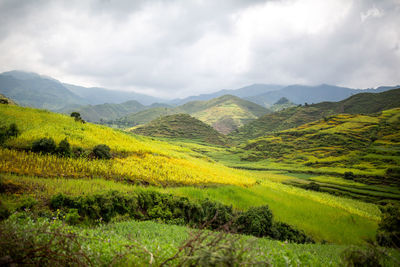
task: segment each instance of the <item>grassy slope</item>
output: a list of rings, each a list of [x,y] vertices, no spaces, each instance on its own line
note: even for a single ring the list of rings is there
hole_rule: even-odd
[[[170,115],[180,113],[186,113],[210,125],[218,131],[225,134],[228,133],[270,111],[269,110],[261,106],[234,96],[229,95],[225,95],[214,99],[206,101],[195,101],[173,108],[159,108],[151,109],[134,114],[128,116],[119,120],[125,124],[135,125],[149,122],[161,116]]]
[[[275,113],[267,114],[248,124],[240,128],[231,134],[232,137],[239,140],[245,140],[257,138],[271,132],[279,131],[299,126],[303,124],[324,118],[331,115],[343,113],[355,114],[362,113],[369,114],[396,107],[400,107],[400,89],[395,89],[380,93],[361,93],[350,97],[344,100],[337,102],[326,102],[305,106],[292,107]]]
[[[303,125],[296,128],[272,134],[250,141],[244,148],[253,152],[247,158],[259,159],[266,158],[276,163],[308,167],[315,171],[343,173],[350,170],[358,174],[383,176],[387,168],[396,167],[400,164],[400,108],[384,111],[379,115],[374,116],[360,115],[338,115]]]
[[[227,141],[226,137],[219,133],[214,129],[210,126],[197,119],[194,118],[187,114],[177,114],[163,117],[155,120],[145,125],[134,128],[130,131],[136,134],[148,136],[164,137],[179,138],[184,138],[203,141],[204,142],[211,143],[219,145],[224,145]]]
[[[6,142],[6,146],[13,148],[25,149],[30,147],[34,140],[44,137],[52,137],[57,143],[66,137],[73,147],[82,147],[86,149],[91,149],[96,145],[104,143],[111,147],[112,152],[115,156],[112,160],[108,161],[97,160],[89,161],[85,159],[61,158],[45,155],[40,156],[36,154],[28,152],[4,149],[0,149],[0,168],[2,172],[11,172],[28,175],[33,173],[39,176],[52,177],[61,176],[75,178],[85,178],[100,177],[111,179],[145,183],[170,185],[175,184],[229,184],[236,183],[242,185],[250,185],[256,181],[250,177],[245,177],[240,172],[212,162],[200,154],[179,146],[171,145],[166,142],[156,141],[146,137],[132,136],[126,133],[109,128],[88,123],[84,124],[74,121],[72,117],[40,110],[2,105],[0,109],[0,125],[8,125],[15,122],[22,131],[21,135]]]

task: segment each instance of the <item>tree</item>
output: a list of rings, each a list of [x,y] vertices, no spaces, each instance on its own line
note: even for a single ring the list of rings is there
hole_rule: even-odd
[[[75,119],[75,121],[79,121],[80,122],[85,123],[85,122],[81,117],[80,113],[78,112],[73,112],[69,115]]]

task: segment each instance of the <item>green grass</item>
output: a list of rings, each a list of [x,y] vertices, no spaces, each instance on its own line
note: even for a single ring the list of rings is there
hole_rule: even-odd
[[[269,182],[266,177],[261,185],[246,188],[234,186],[219,186],[203,188],[199,187],[183,187],[169,188],[151,187],[147,188],[98,179],[89,180],[69,179],[50,179],[9,175],[3,175],[3,180],[9,181],[22,187],[22,193],[30,195],[37,199],[49,199],[52,195],[63,193],[76,196],[111,190],[132,193],[142,190],[155,190],[188,197],[192,199],[201,199],[208,198],[229,205],[238,210],[245,210],[254,206],[269,205],[274,215],[278,221],[285,222],[305,231],[319,241],[325,240],[329,242],[344,244],[359,244],[364,242],[364,238],[374,238],[380,214],[379,209],[374,205],[353,200],[336,197],[321,193],[308,191],[274,182]],[[10,203],[17,200],[12,194],[7,198]],[[283,175],[276,174],[270,179],[275,180]],[[261,179],[261,175],[256,178]]]
[[[109,264],[117,254],[126,255],[123,265],[148,266],[150,261],[157,266],[177,253],[179,248],[189,236],[190,232],[194,233],[196,231],[180,226],[161,224],[149,221],[142,222],[132,221],[124,221],[101,225],[94,227],[70,226],[66,226],[64,232],[71,234],[76,234],[84,252],[93,260],[99,264]],[[266,260],[274,266],[337,266],[341,264],[340,259],[340,255],[347,246],[339,245],[303,244],[293,244],[261,238],[257,238],[245,236],[241,236],[233,245],[236,247],[241,247],[245,249],[251,246],[251,250],[245,252],[245,256],[250,253],[255,257],[251,260]],[[18,214],[9,219],[10,223],[22,230],[31,230],[46,224],[46,220],[33,221],[31,218],[22,219],[18,219]],[[61,222],[57,219],[51,221],[51,228],[56,228],[61,226]],[[177,264],[177,261],[172,261],[168,266]],[[133,247],[129,251],[127,247]]]

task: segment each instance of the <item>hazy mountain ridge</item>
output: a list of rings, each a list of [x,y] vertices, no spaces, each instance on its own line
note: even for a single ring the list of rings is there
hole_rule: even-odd
[[[160,98],[154,97],[147,95],[134,92],[128,92],[124,91],[112,90],[104,88],[92,87],[85,87],[69,84],[64,83],[62,84],[72,92],[87,100],[90,104],[95,105],[102,104],[106,103],[117,104],[125,102],[129,100],[135,100],[139,102],[144,105],[150,105],[157,102],[165,102],[165,100]]]
[[[59,81],[33,73],[15,71],[11,71],[0,74],[0,93],[16,101],[21,105],[35,107],[45,109],[56,110],[71,105],[81,105],[88,104],[88,101],[76,95],[63,86]]]

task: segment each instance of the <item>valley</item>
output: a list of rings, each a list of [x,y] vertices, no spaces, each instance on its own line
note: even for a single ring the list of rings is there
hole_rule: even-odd
[[[205,254],[222,256],[231,250],[233,259],[254,265],[293,266],[342,266],[345,261],[345,254],[355,247],[361,251],[369,249],[368,240],[378,243],[380,233],[390,235],[381,226],[386,214],[385,208],[400,202],[400,115],[399,88],[378,93],[361,93],[337,102],[296,105],[289,99],[279,99],[274,108],[269,109],[232,95],[224,95],[207,100],[196,101],[173,107],[166,104],[146,105],[133,101],[117,104],[103,104],[91,106],[94,113],[86,106],[70,110],[92,115],[97,124],[87,122],[82,118],[36,108],[19,106],[17,101],[4,97],[0,106],[1,145],[0,150],[0,211],[2,232],[8,245],[16,241],[10,237],[34,232],[39,238],[27,234],[23,237],[37,246],[43,246],[63,236],[77,246],[61,247],[62,243],[53,243],[60,251],[67,251],[80,264],[90,262],[94,265],[175,265],[204,261]],[[376,247],[387,252],[380,260],[387,266],[396,266],[400,256],[396,248]],[[103,120],[99,114],[107,114],[109,121]],[[215,246],[206,246],[207,242],[215,242]],[[20,255],[27,251],[21,248]],[[249,245],[255,249],[246,250]]]

